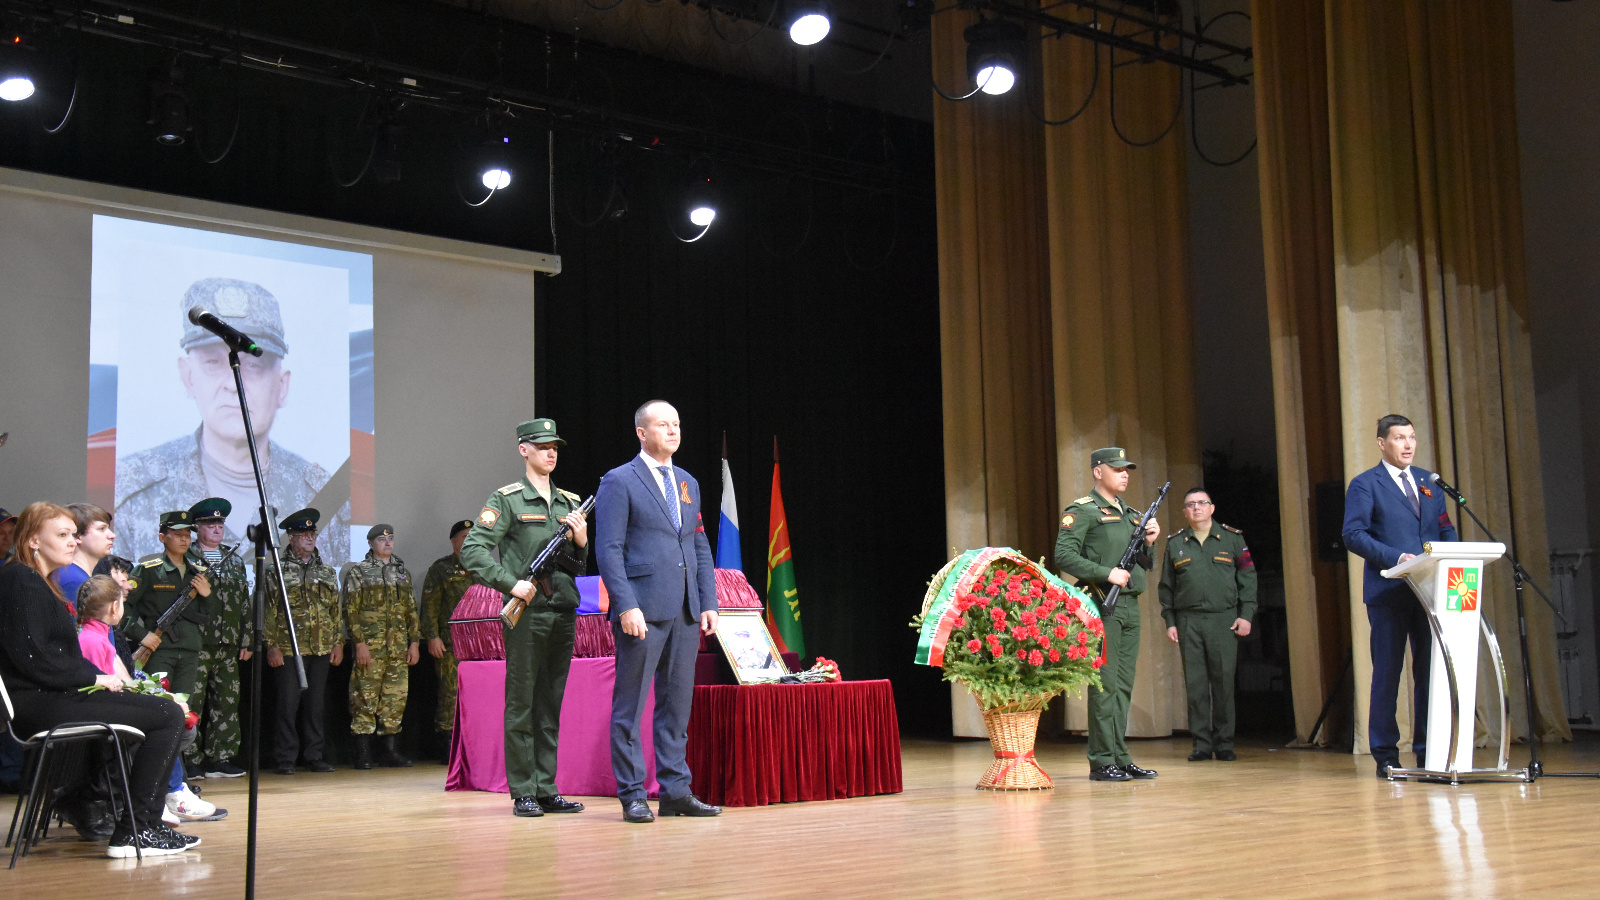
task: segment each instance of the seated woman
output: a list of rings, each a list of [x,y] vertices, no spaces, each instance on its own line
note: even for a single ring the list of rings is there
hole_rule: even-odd
[[[24,509],[15,526],[15,558],[0,568],[0,674],[14,703],[17,733],[32,734],[68,722],[104,722],[137,728],[146,736],[135,752],[129,778],[134,808],[115,827],[107,853],[112,858],[134,857],[136,839],[145,854],[162,855],[183,852],[200,841],[176,832],[162,822],[166,786],[184,726],[182,710],[168,699],[121,692],[122,679],[99,672],[82,654],[74,620],[48,573],[72,561],[77,545],[76,524],[69,510],[51,503],[36,502]],[[107,690],[86,693],[80,690],[95,684]]]

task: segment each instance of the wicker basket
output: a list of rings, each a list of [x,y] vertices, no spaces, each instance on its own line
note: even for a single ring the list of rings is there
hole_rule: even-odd
[[[1012,707],[999,707],[983,710],[983,718],[989,735],[995,758],[976,786],[984,790],[1044,790],[1053,788],[1053,781],[1039,766],[1034,757],[1035,740],[1042,707],[1034,705],[1026,708]]]

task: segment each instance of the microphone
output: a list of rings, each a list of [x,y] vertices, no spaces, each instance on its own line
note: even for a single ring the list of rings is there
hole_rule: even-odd
[[[190,309],[187,316],[191,323],[210,332],[222,340],[234,352],[245,353],[259,358],[264,351],[251,338],[220,319],[213,312],[197,306]]]
[[[1439,487],[1458,502],[1465,504],[1466,500],[1459,490],[1449,484],[1437,473],[1431,473],[1429,481]]]

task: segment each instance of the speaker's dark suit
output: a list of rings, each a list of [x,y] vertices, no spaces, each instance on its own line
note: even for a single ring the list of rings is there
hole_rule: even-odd
[[[1445,492],[1427,483],[1432,473],[1415,466],[1408,468],[1420,505],[1420,515],[1382,463],[1354,478],[1347,490],[1343,539],[1347,549],[1365,560],[1364,598],[1371,628],[1372,679],[1368,726],[1369,745],[1376,763],[1398,765],[1399,732],[1395,712],[1406,643],[1411,645],[1415,694],[1414,749],[1420,757],[1425,746],[1428,682],[1431,659],[1431,634],[1422,606],[1404,580],[1383,578],[1380,572],[1397,564],[1402,553],[1420,555],[1426,542],[1459,540],[1448,515]]]
[[[655,699],[653,734],[661,799],[677,799],[691,792],[685,749],[699,639],[698,623],[701,612],[717,608],[713,557],[700,515],[700,492],[697,481],[681,468],[673,468],[673,499],[680,513],[681,526],[676,528],[658,474],[639,457],[607,473],[599,484],[594,512],[594,541],[599,570],[610,599],[610,615],[616,643],[616,675],[611,726],[611,756],[619,797],[624,803],[645,799],[645,767],[639,737],[643,701],[654,681]],[[624,634],[619,623],[622,612],[639,608],[649,627],[643,640]]]

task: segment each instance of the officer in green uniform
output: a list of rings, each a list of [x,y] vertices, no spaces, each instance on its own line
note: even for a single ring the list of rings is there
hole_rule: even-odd
[[[492,493],[462,544],[461,561],[479,580],[499,591],[529,601],[516,627],[503,629],[506,656],[505,755],[509,788],[514,801],[514,815],[527,817],[581,811],[584,805],[560,797],[555,786],[560,712],[575,639],[575,610],[580,603],[574,577],[587,571],[587,524],[577,509],[582,503],[577,495],[555,488],[550,476],[556,465],[559,448],[565,445],[550,418],[523,422],[517,428],[518,448],[525,461],[525,477]],[[527,567],[564,521],[570,526],[572,539],[549,578],[550,594],[524,578]]]
[[[137,583],[128,596],[125,606],[133,613],[124,619],[124,633],[129,640],[155,649],[142,668],[148,673],[167,672],[169,688],[173,693],[190,694],[195,690],[204,631],[210,623],[212,589],[205,573],[207,569],[188,554],[192,539],[192,521],[188,510],[163,512],[159,518],[159,539],[165,552],[144,561],[138,566],[134,577]],[[158,637],[152,630],[162,614],[166,612],[185,589],[192,589],[195,596],[175,623]]]
[[[245,566],[237,547],[221,544],[232,505],[227,499],[213,497],[195,504],[189,511],[196,535],[188,555],[205,566],[213,589],[210,624],[204,630],[195,689],[188,701],[190,709],[202,716],[197,736],[185,760],[186,768],[205,777],[236,778],[246,773],[233,762],[242,750],[239,662],[250,659],[251,596]]]
[[[393,554],[394,531],[391,525],[379,524],[368,530],[369,552],[363,560],[350,566],[344,574],[343,594],[350,637],[354,644],[355,669],[350,686],[351,725],[356,744],[356,769],[372,768],[371,736],[376,732],[383,742],[378,762],[385,767],[409,767],[413,763],[399,753],[394,741],[401,728],[408,693],[409,667],[419,661],[420,626],[412,579],[401,559]]]
[[[463,543],[473,523],[470,519],[453,523],[450,532],[453,553],[432,562],[425,576],[422,592],[421,636],[426,641],[429,654],[435,659],[438,678],[438,700],[435,724],[439,733],[448,734],[453,731],[456,709],[458,660],[454,657],[449,620],[461,597],[477,581],[462,564],[460,555]]]
[[[1241,531],[1213,520],[1214,506],[1207,490],[1192,487],[1184,497],[1183,512],[1189,525],[1168,538],[1159,586],[1160,603],[1169,639],[1179,644],[1185,675],[1189,726],[1194,740],[1190,762],[1216,759],[1230,762],[1237,758],[1234,749],[1234,685],[1238,639],[1249,635],[1256,604],[1256,569]]]
[[[1095,486],[1091,494],[1073,501],[1063,512],[1054,553],[1055,567],[1073,578],[1099,602],[1113,584],[1121,586],[1118,602],[1110,615],[1102,611],[1105,633],[1100,688],[1088,688],[1090,778],[1099,782],[1155,778],[1157,772],[1134,765],[1126,747],[1126,730],[1139,648],[1141,615],[1139,599],[1146,586],[1146,572],[1153,565],[1148,549],[1160,534],[1158,522],[1150,521],[1132,571],[1115,568],[1132,539],[1142,513],[1121,502],[1119,496],[1128,489],[1129,472],[1137,467],[1126,459],[1124,448],[1112,447],[1095,450],[1090,457]]]
[[[324,758],[324,704],[330,667],[342,664],[346,624],[336,569],[323,562],[316,541],[320,510],[308,508],[290,514],[277,525],[289,535],[288,546],[281,555],[282,575],[275,569],[268,571],[265,629],[267,663],[275,672],[277,695],[274,749],[279,774],[293,775],[298,757],[310,772],[325,773],[335,770]],[[286,590],[293,626],[307,680],[307,688],[302,694],[292,656],[284,655],[293,648],[282,612],[278,585],[281,580]]]

